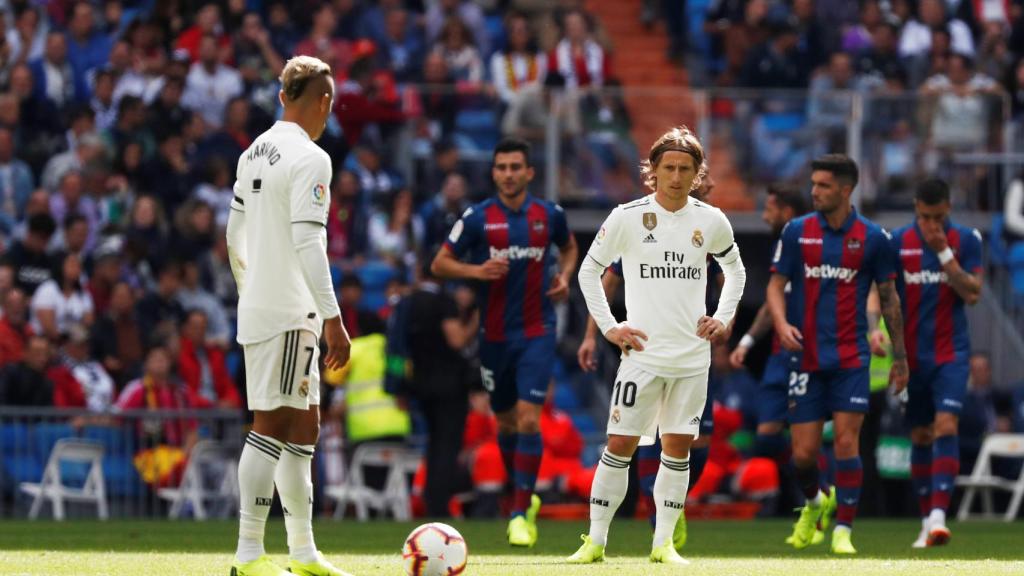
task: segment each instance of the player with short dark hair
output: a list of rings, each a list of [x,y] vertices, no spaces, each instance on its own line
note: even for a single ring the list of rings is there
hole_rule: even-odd
[[[915,221],[893,232],[891,243],[892,255],[897,263],[897,287],[903,307],[905,340],[910,371],[906,420],[911,429],[911,477],[919,503],[922,527],[913,548],[944,545],[952,536],[944,520],[959,467],[959,416],[966,393],[969,368],[970,343],[965,307],[979,301],[982,285],[982,239],[978,231],[953,222],[950,218],[950,193],[948,185],[940,179],[927,179],[915,189]]]
[[[515,546],[533,546],[537,538],[536,517],[541,501],[533,492],[542,454],[540,416],[554,363],[556,319],[552,303],[567,299],[570,279],[576,264],[577,248],[561,206],[531,196],[526,189],[534,176],[528,143],[508,138],[497,145],[493,153],[492,177],[498,190],[497,196],[467,209],[435,257],[430,270],[438,277],[477,280],[481,315],[480,354],[482,379],[499,422],[499,444],[507,471],[514,484],[512,515],[508,529],[509,543]],[[550,265],[553,245],[558,249],[558,272]]]
[[[796,479],[807,500],[793,533],[793,546],[799,549],[811,545],[827,496],[820,490],[818,464],[823,422],[832,416],[835,434],[837,518],[830,549],[836,554],[854,554],[851,532],[863,476],[859,450],[859,434],[868,405],[870,352],[868,348],[866,306],[872,282],[877,285],[886,324],[892,333],[894,360],[890,378],[897,393],[904,389],[908,375],[903,326],[888,235],[881,227],[859,215],[849,200],[858,181],[858,166],[845,155],[829,154],[812,162],[812,198],[815,212],[788,222],[774,256],[767,297],[775,330],[784,349],[801,353],[800,371],[790,378],[788,406]],[[791,294],[786,297],[785,286],[791,286]]]

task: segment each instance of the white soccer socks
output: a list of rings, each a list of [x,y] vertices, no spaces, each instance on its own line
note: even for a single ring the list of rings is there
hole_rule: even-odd
[[[239,537],[236,556],[240,562],[245,563],[253,561],[265,554],[263,541],[266,521],[273,501],[275,470],[281,458],[282,445],[278,440],[250,431],[240,458],[238,472],[240,508]]]
[[[605,547],[610,524],[618,508],[625,496],[628,485],[628,470],[630,458],[617,456],[610,453],[606,449],[602,455],[593,480],[590,496],[590,526],[589,537],[594,544]]]
[[[685,503],[689,479],[689,458],[680,459],[671,457],[662,452],[660,466],[655,482],[653,494],[656,507],[656,523],[653,544],[653,548],[657,548],[672,539],[674,529]]]
[[[318,561],[318,557],[311,526],[313,498],[313,487],[311,479],[311,463],[314,446],[285,443],[274,478],[284,511],[290,557],[302,563],[312,563]]]

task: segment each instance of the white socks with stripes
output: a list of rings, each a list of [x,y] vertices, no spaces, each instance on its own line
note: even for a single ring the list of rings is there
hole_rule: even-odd
[[[606,545],[608,531],[612,520],[627,491],[628,483],[628,470],[630,457],[622,457],[612,454],[605,449],[596,470],[591,488],[590,499],[590,526],[589,537],[594,544],[602,546]]]
[[[242,563],[250,562],[265,554],[263,541],[266,522],[274,496],[274,474],[281,456],[282,444],[275,439],[250,431],[242,452],[238,469],[240,508],[239,538],[236,554],[238,561]]]
[[[314,542],[311,522],[313,499],[313,487],[311,479],[311,463],[314,446],[285,443],[274,478],[284,511],[290,557],[303,563],[312,563],[318,560],[317,550]]]
[[[680,459],[671,457],[662,452],[660,465],[655,482],[653,493],[656,507],[656,522],[653,547],[656,548],[664,544],[666,540],[671,541],[676,523],[683,510],[686,498],[689,480],[689,458]]]

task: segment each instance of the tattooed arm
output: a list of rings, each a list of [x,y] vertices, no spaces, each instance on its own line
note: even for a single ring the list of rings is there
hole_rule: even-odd
[[[890,374],[890,381],[895,393],[900,393],[905,389],[909,376],[909,371],[904,340],[904,328],[900,300],[893,279],[877,284],[882,313],[892,345],[893,353],[893,364]]]
[[[963,269],[961,265],[955,257],[946,263],[943,267],[948,279],[949,284],[958,295],[969,305],[973,305],[977,303],[980,298],[982,284],[982,280],[980,274],[972,274]]]

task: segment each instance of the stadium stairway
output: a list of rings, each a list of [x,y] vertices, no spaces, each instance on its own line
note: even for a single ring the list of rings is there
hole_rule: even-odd
[[[649,28],[640,22],[642,0],[588,0],[586,7],[600,22],[612,45],[612,71],[626,89],[625,102],[633,123],[632,135],[643,158],[652,142],[671,126],[685,123],[696,131],[698,115],[697,105],[688,88],[689,82],[686,70],[671,62],[667,56],[669,39],[660,22]],[[713,160],[712,166],[716,187],[712,203],[726,210],[754,210],[754,200],[747,195],[745,188],[734,167],[727,139],[712,137],[708,157]]]

